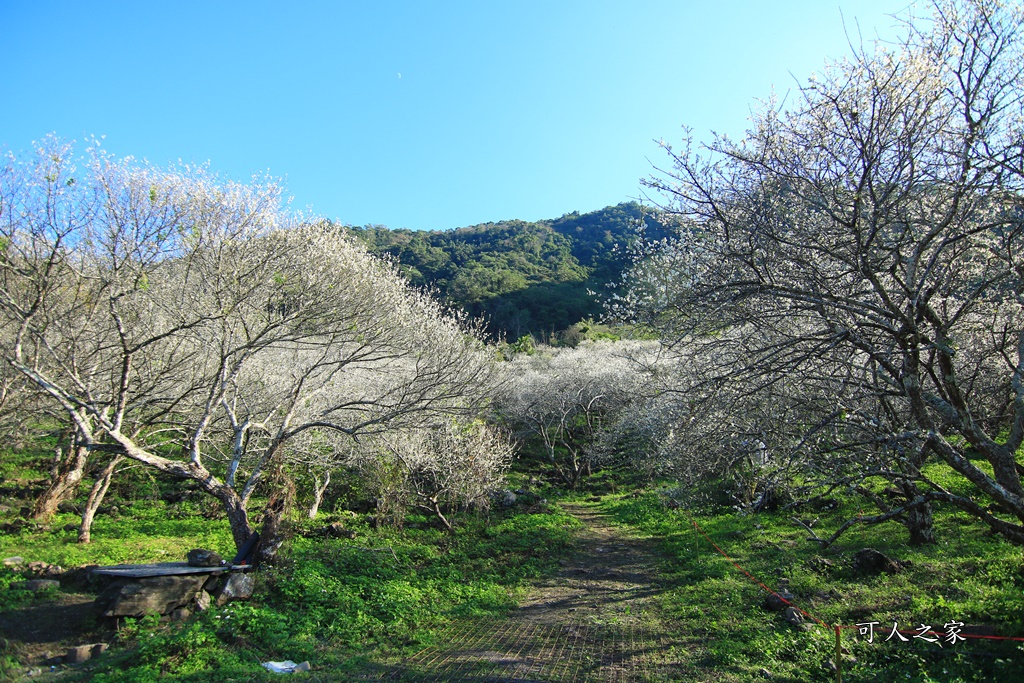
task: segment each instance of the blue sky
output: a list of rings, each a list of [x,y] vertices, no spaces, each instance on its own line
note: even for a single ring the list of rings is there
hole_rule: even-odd
[[[592,210],[641,196],[639,182],[663,156],[653,140],[680,141],[684,123],[702,140],[713,130],[740,136],[756,99],[790,90],[829,58],[849,53],[844,27],[867,38],[897,36],[891,14],[903,12],[908,0],[671,1],[361,2],[80,2],[0,0],[0,89],[0,146],[18,153],[51,131],[67,139],[105,136],[104,147],[118,156],[132,155],[164,166],[177,160],[205,163],[223,176],[240,181],[265,172],[283,178],[295,206],[350,224],[383,224],[393,228],[442,229],[513,218],[533,220]]]

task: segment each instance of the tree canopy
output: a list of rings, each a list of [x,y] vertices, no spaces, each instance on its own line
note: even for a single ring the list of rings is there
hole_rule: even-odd
[[[802,480],[860,491],[879,511],[850,523],[901,519],[917,542],[931,541],[931,505],[947,503],[983,520],[997,533],[1024,544],[1024,493],[1019,452],[1024,441],[1024,114],[1024,10],[1018,5],[987,0],[935,1],[931,20],[908,20],[903,44],[864,47],[808,80],[793,103],[766,102],[742,140],[719,137],[702,150],[688,141],[678,150],[666,145],[670,165],[648,182],[663,197],[666,219],[674,222],[676,236],[640,257],[627,277],[628,293],[612,305],[626,319],[652,325],[699,367],[676,387],[682,396],[702,396],[701,414],[683,416],[686,430],[763,443]],[[939,463],[958,475],[964,487],[947,488],[926,475],[928,463]],[[889,483],[885,496],[879,495],[879,481]]]
[[[492,380],[492,363],[473,326],[403,280],[391,265],[370,255],[353,238],[328,223],[296,217],[282,209],[280,189],[273,182],[224,183],[200,168],[163,169],[110,157],[95,148],[79,171],[71,147],[51,138],[26,161],[11,157],[0,173],[0,338],[7,373],[21,381],[4,387],[31,392],[73,431],[74,451],[111,451],[173,476],[191,480],[223,504],[239,547],[252,533],[246,506],[257,487],[288,461],[307,461],[311,444],[397,428],[418,428],[472,412]]]

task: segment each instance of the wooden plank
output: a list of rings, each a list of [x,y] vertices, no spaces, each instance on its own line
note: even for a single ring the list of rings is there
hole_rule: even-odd
[[[138,578],[195,574],[219,574],[233,569],[233,567],[227,566],[197,567],[188,565],[187,562],[174,562],[170,563],[138,564],[132,565],[128,564],[94,568],[91,573],[126,578]]]

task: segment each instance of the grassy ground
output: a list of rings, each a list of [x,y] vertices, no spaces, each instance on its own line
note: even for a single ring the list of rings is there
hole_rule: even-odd
[[[198,614],[187,622],[170,624],[156,619],[124,620],[116,632],[104,629],[85,608],[94,596],[87,589],[66,588],[36,593],[15,587],[23,577],[12,568],[0,567],[0,679],[127,681],[149,681],[159,676],[196,681],[277,680],[258,665],[269,660],[313,661],[320,671],[342,672],[362,665],[370,648],[399,658],[403,652],[428,645],[456,619],[503,614],[515,604],[530,580],[552,570],[570,546],[577,522],[556,508],[526,497],[521,505],[483,517],[458,514],[455,534],[443,533],[426,517],[407,516],[403,529],[372,527],[370,515],[341,512],[295,522],[295,535],[277,567],[259,572],[255,598]],[[19,555],[26,562],[44,562],[70,569],[84,565],[183,560],[189,548],[204,547],[228,556],[235,552],[227,524],[215,503],[199,494],[181,496],[174,482],[158,481],[138,468],[119,477],[93,527],[93,544],[76,543],[78,518],[71,503],[46,526],[24,522],[19,513],[41,489],[49,455],[46,448],[5,454],[0,460],[0,483],[7,505],[0,505],[0,559]],[[52,674],[43,660],[70,647],[99,640],[113,643],[110,653],[79,668],[58,667]],[[331,538],[317,532],[332,522],[341,522],[353,538]]]
[[[835,681],[834,633],[819,626],[795,628],[764,607],[764,591],[694,529],[687,511],[668,508],[663,489],[637,495],[616,483],[589,504],[607,520],[584,528],[565,508],[528,501],[485,518],[461,516],[455,534],[441,533],[427,518],[408,516],[403,529],[373,528],[367,515],[341,512],[298,524],[281,566],[260,573],[255,599],[204,612],[185,622],[171,624],[154,619],[128,620],[101,636],[114,644],[110,653],[84,666],[31,676],[32,680],[150,681],[158,677],[186,681],[278,681],[258,665],[267,660],[309,660],[315,667],[308,680],[348,680],[382,662],[402,662],[428,651],[443,652],[468,625],[506,623],[511,610],[564,602],[571,629],[596,629],[572,642],[612,642],[621,655],[624,624],[649,643],[669,642],[652,630],[671,628],[672,647],[651,646],[651,680]],[[816,518],[822,536],[858,510],[856,501],[837,500],[837,509],[746,515],[723,509],[694,510],[693,518],[708,537],[747,571],[773,589],[786,585],[801,608],[830,624],[878,623],[873,644],[858,636],[856,628],[843,631],[843,681],[1024,681],[1024,652],[1020,643],[976,640],[943,646],[913,638],[908,642],[884,641],[894,621],[907,630],[959,621],[984,634],[1024,636],[1024,564],[1021,549],[1000,541],[960,513],[937,514],[938,545],[912,548],[898,523],[856,528],[824,551],[790,517]],[[201,496],[167,497],[167,485],[137,470],[126,473],[93,529],[94,544],[76,544],[77,515],[64,511],[45,527],[18,522],[18,511],[38,489],[46,453],[2,458],[0,472],[6,505],[0,505],[0,556],[72,566],[182,559],[188,548],[205,547],[231,555],[230,533],[215,507]],[[99,628],[82,610],[92,596],[67,589],[39,593],[8,587],[22,578],[10,569],[0,569],[0,624],[78,626],[67,614],[83,621],[78,636],[92,638]],[[18,629],[0,642],[0,678],[18,679],[38,665],[45,636],[65,647],[75,635],[41,634],[34,645],[18,640]],[[909,564],[897,575],[858,576],[851,567],[852,554],[868,546]],[[353,538],[329,538],[313,533],[333,521],[351,530]],[[557,640],[569,633],[543,620],[522,623]],[[604,597],[618,612],[587,612]],[[591,559],[579,562],[587,538],[596,539]],[[616,680],[649,680],[624,673]],[[646,616],[636,622],[638,604]]]
[[[673,561],[662,569],[676,584],[658,598],[664,613],[686,624],[707,648],[706,668],[719,670],[722,680],[834,680],[835,635],[817,624],[805,630],[790,625],[763,605],[765,591],[720,553],[692,525],[691,519],[736,563],[773,590],[786,585],[795,596],[797,605],[832,626],[878,621],[873,644],[853,628],[842,631],[844,681],[980,681],[1024,679],[1024,653],[1020,643],[972,639],[952,645],[926,642],[909,635],[910,641],[886,640],[896,620],[902,629],[914,630],[924,623],[942,631],[945,622],[960,621],[979,633],[1024,636],[1024,573],[1021,550],[988,535],[982,527],[959,514],[938,514],[939,544],[914,548],[907,545],[905,531],[896,523],[854,529],[825,551],[791,520],[792,512],[754,515],[728,514],[693,514],[665,507],[664,497],[653,492],[641,497],[608,497],[603,508],[622,523],[651,534]],[[858,576],[851,567],[853,553],[868,546],[910,564],[896,575]],[[834,511],[813,513],[822,529],[833,528],[856,509],[851,502]]]
[[[503,614],[516,603],[527,581],[551,569],[570,544],[576,521],[552,508],[530,513],[522,511],[499,518],[469,520],[450,535],[430,528],[426,519],[409,519],[404,530],[370,528],[363,519],[343,516],[344,524],[355,533],[354,538],[295,538],[281,566],[260,572],[255,599],[209,610],[182,624],[162,624],[154,619],[126,622],[115,637],[118,648],[83,671],[70,671],[59,677],[109,682],[151,680],[160,675],[195,681],[274,680],[274,675],[262,671],[258,663],[273,660],[314,661],[318,669],[341,672],[362,666],[369,648],[396,654],[431,643],[436,633],[458,618]],[[51,562],[68,556],[59,539],[49,539],[47,531],[20,535],[17,545],[2,546],[7,550],[18,548],[24,558]],[[175,538],[180,528],[170,520],[167,527],[134,527],[130,540],[135,547],[171,547],[183,541],[189,548],[202,544]],[[7,608],[28,607],[58,597],[11,590]],[[9,656],[7,675],[13,677],[25,670]],[[130,560],[168,559],[170,551],[157,557],[126,556]],[[88,555],[88,550],[76,549],[78,559]],[[108,554],[96,543],[97,556]],[[339,520],[325,517],[317,525]]]

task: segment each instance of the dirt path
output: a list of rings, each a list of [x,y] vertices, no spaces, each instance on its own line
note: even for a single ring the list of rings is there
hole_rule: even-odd
[[[507,682],[574,681],[688,681],[683,635],[678,627],[660,619],[653,598],[667,586],[657,571],[658,559],[649,540],[633,537],[611,522],[594,507],[584,504],[568,504],[563,507],[582,522],[579,550],[556,575],[537,584],[517,610],[504,619],[469,620],[454,625],[436,640],[440,645],[426,648],[399,664],[379,667],[363,680]]]

